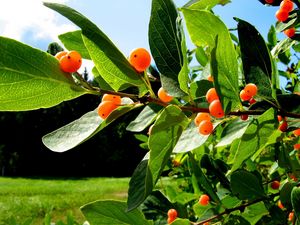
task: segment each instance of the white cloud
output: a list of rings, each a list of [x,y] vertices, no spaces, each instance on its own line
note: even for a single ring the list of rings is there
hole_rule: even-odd
[[[1,0],[0,15],[0,35],[16,39],[21,41],[28,32],[36,39],[45,39],[58,40],[57,36],[62,33],[76,29],[74,25],[70,22],[62,22],[61,16],[57,13],[50,9],[46,7],[42,4],[43,0]],[[66,3],[71,0],[51,0],[51,2]]]

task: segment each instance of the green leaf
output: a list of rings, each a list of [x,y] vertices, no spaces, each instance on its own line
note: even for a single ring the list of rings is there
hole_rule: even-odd
[[[233,162],[232,171],[238,169],[243,163],[246,160],[252,156],[257,152],[259,152],[265,147],[270,144],[274,143],[274,136],[272,135],[279,136],[281,132],[278,132],[277,125],[274,121],[275,115],[275,111],[271,108],[265,112],[265,113],[258,117],[253,119],[247,128],[245,132],[239,141]],[[276,137],[275,140],[276,142]]]
[[[57,152],[63,152],[71,149],[84,142],[92,137],[111,123],[121,116],[134,109],[142,105],[127,104],[129,105],[121,106],[116,109],[104,120],[100,118],[98,114],[96,109],[93,111],[87,113],[80,118],[52,132],[44,136],[43,136],[42,140],[45,146],[51,150]],[[127,100],[123,98],[122,101],[125,105]]]
[[[131,122],[129,124],[126,129],[126,130],[134,132],[140,132],[142,131],[152,123],[156,117],[158,112],[162,109],[162,107],[155,104],[150,104],[144,107],[144,108],[135,119]]]
[[[250,225],[250,223],[245,219],[241,216],[237,215],[235,215],[231,214],[225,221],[224,225]]]
[[[133,177],[131,178],[127,205],[128,203],[128,210],[132,210],[139,206],[146,198],[151,192],[156,183],[159,178],[161,173],[166,165],[173,150],[182,132],[186,127],[189,121],[189,120],[181,110],[177,107],[173,105],[169,105],[159,114],[155,122],[150,136],[148,140],[148,144],[150,151],[148,165],[143,161],[138,167],[134,173]]]
[[[129,84],[135,86],[145,86],[139,74],[133,68],[125,57],[117,48],[109,38],[94,24],[84,16],[78,12],[71,8],[64,5],[59,4],[55,3],[44,3],[44,5],[56,11],[70,20],[82,29],[82,34],[83,40],[85,45],[88,50],[89,54],[94,62],[97,69],[105,81],[116,91],[126,88]]]
[[[205,191],[205,193],[209,195],[212,200],[217,203],[221,203],[221,201],[216,193],[205,175],[202,171],[202,169],[201,169],[191,153],[189,153],[189,157],[191,162],[191,167],[192,173],[197,179],[198,184],[201,188],[201,189]]]
[[[283,109],[288,112],[291,112],[300,114],[300,95],[296,94],[290,94],[288,95],[278,95],[277,98],[280,105],[282,109]]]
[[[68,50],[75,50],[81,54],[82,58],[89,59],[91,59],[88,51],[85,46],[83,41],[82,36],[81,30],[76,30],[78,31],[69,32],[59,35],[58,37],[60,40]]]
[[[221,135],[221,139],[220,140],[216,146],[217,147],[225,146],[230,144],[235,140],[241,137],[245,132],[250,122],[250,119],[246,121],[240,120],[242,119],[237,118],[229,123],[223,130]]]
[[[257,176],[252,173],[245,170],[237,170],[231,174],[231,178],[230,181],[232,191],[235,196],[242,200],[251,200],[256,199],[256,198],[265,196],[264,190],[261,181]]]
[[[297,43],[296,41],[289,38],[285,39],[276,44],[276,46],[272,49],[271,53],[273,57],[277,57],[279,54],[283,53],[288,50]]]
[[[203,48],[204,47],[197,47],[196,50],[195,55],[197,60],[200,64],[201,65],[204,67],[208,62],[208,58]]]
[[[187,219],[183,219],[180,218],[176,219],[173,223],[172,221],[171,225],[189,225],[192,223]]]
[[[191,83],[190,88],[191,95],[193,99],[196,99],[200,97],[204,97],[209,89],[213,87],[213,83],[207,80],[201,80],[199,81],[198,81]]]
[[[272,48],[277,44],[277,37],[275,27],[272,25],[269,30],[268,35],[268,41]]]
[[[288,182],[284,184],[283,185],[280,190],[280,200],[285,208],[290,211],[291,210],[292,210],[293,205],[292,207],[291,194],[293,189],[296,185],[296,183],[292,182]]]
[[[238,21],[238,34],[240,43],[240,47],[243,65],[244,74],[246,83],[255,83],[258,88],[258,95],[272,97],[271,85],[272,86],[271,80],[273,75],[272,72],[272,62],[271,55],[267,46],[263,38],[257,30],[252,25],[245,21],[236,18],[236,21]]]
[[[211,61],[210,63],[215,86],[223,106],[225,112],[233,111],[240,108],[241,106],[239,95],[238,74],[238,68],[237,57],[234,46],[232,42],[230,34],[227,28],[220,18],[210,12],[202,10],[194,10],[182,8],[186,23],[191,39],[196,46],[209,46],[211,53]]]
[[[126,203],[124,202],[109,200],[104,201],[97,201],[86,205],[81,208],[82,212],[91,225],[108,225],[106,224],[115,225],[139,225],[143,224],[148,225],[152,225],[153,222],[146,220],[143,214],[137,209],[130,212],[126,212]]]
[[[229,0],[191,0],[186,4],[182,7],[187,7],[191,9],[198,9],[200,10],[205,9],[209,10],[211,9],[218,4],[220,4],[224,5],[231,1]]]
[[[249,221],[251,225],[255,225],[263,216],[268,215],[269,215],[269,211],[266,208],[263,202],[258,202],[258,203],[251,205],[247,207],[246,208],[242,215],[247,221]]]
[[[1,53],[0,60],[0,111],[19,111],[32,110],[42,108],[48,108],[57,105],[62,102],[76,98],[88,92],[75,84],[70,74],[61,71],[58,60],[49,54],[16,41],[5,37],[0,37],[0,49]]]
[[[178,75],[181,70],[182,63],[181,36],[180,31],[177,27],[176,21],[179,15],[178,14],[176,7],[172,1],[173,0],[152,0],[151,18],[150,19],[148,36],[149,38],[149,43],[152,55],[155,61],[157,67],[161,74],[160,74],[162,85],[169,94],[173,96],[180,97],[184,95],[179,86]]]
[[[297,220],[300,221],[300,189],[299,187],[295,187],[292,189],[291,196],[291,200],[292,204]]]
[[[98,71],[96,67],[93,67],[92,71],[94,78],[94,79],[97,83],[99,86],[101,90],[108,90],[113,91],[113,88],[106,82]]]

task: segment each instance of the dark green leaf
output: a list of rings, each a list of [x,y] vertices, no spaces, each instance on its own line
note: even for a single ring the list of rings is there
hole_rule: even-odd
[[[176,7],[172,1],[173,0],[153,0],[152,3],[151,16],[149,26],[149,30],[148,34],[149,38],[149,43],[152,55],[155,61],[157,67],[161,74],[161,79],[162,85],[167,92],[171,95],[180,97],[184,94],[179,87],[178,75],[181,70],[181,67],[183,64],[181,45],[181,36],[180,31],[177,27],[176,21],[179,15],[178,14]]]
[[[58,152],[63,152],[71,149],[84,142],[89,139],[107,126],[121,116],[133,109],[141,105],[128,104],[128,105],[121,106],[116,109],[104,120],[100,118],[96,110],[87,113],[80,118],[46,135],[42,139],[44,145],[53,151]],[[122,99],[123,103],[126,104],[127,99]]]
[[[90,59],[90,57],[89,53],[84,44],[82,37],[81,30],[76,30],[78,31],[69,32],[59,35],[58,37],[60,40],[68,50],[75,50],[81,54],[82,58],[89,59]]]
[[[292,189],[291,196],[291,200],[294,211],[295,214],[298,221],[300,221],[300,189],[299,187],[295,187]]]
[[[179,218],[177,219],[173,222],[170,224],[175,225],[189,225],[192,223],[187,219],[183,219]]]
[[[284,184],[283,185],[280,190],[280,200],[284,207],[288,210],[292,210],[291,194],[293,189],[296,185],[296,183],[292,182],[288,182]]]
[[[260,116],[256,118],[250,123],[238,144],[233,162],[232,171],[236,170],[242,165],[244,161],[251,157],[256,153],[260,153],[261,150],[268,145],[276,142],[276,138],[282,134],[277,130],[277,125],[274,121],[275,115],[275,110],[271,108],[264,113]]]
[[[277,98],[281,107],[286,111],[300,114],[300,95],[296,94],[291,94],[287,95],[278,95]]]
[[[97,69],[105,81],[115,90],[119,90],[124,89],[124,85],[145,86],[139,74],[135,71],[126,58],[117,48],[109,38],[94,24],[84,16],[78,12],[71,8],[64,5],[53,3],[44,3],[44,5],[56,11],[62,15],[66,17],[82,29],[82,34],[83,40],[85,45],[88,50],[89,54],[94,62]]]
[[[235,215],[231,214],[225,221],[224,225],[250,225],[250,224],[247,220],[242,217],[238,215]]]
[[[190,88],[191,95],[193,99],[197,99],[197,98],[205,96],[208,90],[213,87],[213,83],[207,80],[201,80],[199,81],[198,81],[191,83]]]
[[[263,216],[268,215],[269,215],[269,211],[266,208],[263,202],[258,202],[258,203],[251,205],[247,207],[246,208],[242,215],[246,220],[250,222],[251,225],[255,225]]]
[[[241,107],[239,95],[238,76],[238,68],[237,57],[234,46],[231,39],[230,33],[224,23],[216,16],[210,12],[202,10],[194,10],[182,8],[186,23],[191,39],[196,46],[201,46],[205,47],[208,46],[211,53],[211,61],[210,63],[215,86],[217,90],[225,112],[233,111]]]
[[[269,30],[268,35],[268,41],[271,47],[273,48],[277,43],[277,37],[275,27],[272,25]]]
[[[81,210],[86,218],[89,222],[89,224],[94,225],[108,225],[106,224],[115,225],[139,225],[143,224],[148,225],[152,225],[154,222],[147,221],[142,213],[137,209],[130,212],[126,212],[126,203],[124,202],[109,200],[104,201],[97,201],[86,205],[81,208]]]
[[[31,110],[41,108],[48,108],[57,105],[62,102],[76,98],[88,92],[75,84],[70,74],[61,71],[58,60],[49,54],[16,41],[5,37],[0,37],[0,49],[1,53],[0,58],[0,111],[20,111]]]
[[[144,108],[136,118],[136,119],[131,122],[130,123],[127,127],[126,130],[134,132],[140,132],[142,131],[152,123],[156,117],[158,112],[162,109],[162,107],[155,104],[150,104],[145,107]]]
[[[254,26],[245,21],[235,18],[238,22],[238,32],[240,44],[240,48],[242,57],[244,73],[246,83],[255,83],[258,88],[258,94],[261,95],[271,97],[272,95],[271,87],[272,85],[271,81],[273,76],[272,71],[272,61],[269,50],[263,38]]]
[[[231,174],[231,180],[230,178],[231,183],[231,187],[233,194],[242,200],[251,200],[256,199],[256,198],[265,196],[264,190],[260,179],[256,178],[258,177],[252,173],[245,170],[237,170]]]
[[[99,86],[101,90],[108,90],[113,91],[113,88],[111,87],[110,86],[102,77],[98,71],[96,67],[93,67],[92,71],[94,78],[94,79],[97,83]]]

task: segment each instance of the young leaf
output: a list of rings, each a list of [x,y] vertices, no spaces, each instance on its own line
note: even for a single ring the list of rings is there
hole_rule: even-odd
[[[148,225],[153,225],[153,222],[146,220],[143,214],[137,209],[130,212],[126,212],[126,203],[119,201],[107,200],[105,201],[97,201],[86,205],[81,208],[81,210],[84,215],[89,222],[90,225],[105,225],[109,224],[114,225],[139,225],[143,224]]]
[[[266,207],[263,202],[259,202],[250,206],[246,207],[245,211],[242,213],[242,217],[243,217],[248,221],[249,221],[251,225],[255,225],[262,217],[269,214],[269,212],[266,208]]]
[[[60,40],[68,50],[75,50],[81,54],[82,58],[89,59],[91,59],[88,51],[85,46],[83,41],[82,36],[81,30],[75,30],[77,31],[69,32],[65,33],[58,36],[58,37]]]
[[[70,7],[61,4],[53,3],[44,3],[44,5],[56,11],[70,20],[75,24],[81,28],[83,40],[85,45],[88,50],[89,54],[94,62],[97,69],[105,81],[116,91],[124,89],[127,85],[140,86],[145,86],[140,76],[133,68],[125,57],[107,36],[94,24],[84,16]]]
[[[237,57],[231,38],[230,34],[224,23],[216,16],[210,12],[202,10],[194,10],[182,8],[186,23],[191,39],[196,46],[209,46],[211,53],[211,61],[210,63],[215,86],[217,90],[225,112],[233,111],[241,107],[239,95],[238,74],[238,68]]]
[[[179,97],[185,95],[181,90],[179,86],[178,75],[181,70],[181,66],[183,65],[182,58],[181,39],[180,41],[181,36],[180,31],[177,27],[176,21],[179,16],[175,5],[172,0],[152,0],[151,18],[150,19],[148,37],[149,35],[149,43],[152,55],[155,61],[157,67],[161,74],[161,81],[164,88],[170,95]]]
[[[256,198],[265,196],[264,190],[260,179],[256,178],[258,177],[252,173],[245,170],[237,170],[231,174],[231,178],[230,181],[232,191],[235,196],[242,200],[251,200],[256,199]]]
[[[257,85],[258,89],[258,95],[269,97],[273,96],[272,95],[272,84],[271,80],[275,80],[276,86],[274,87],[278,88],[277,82],[279,78],[274,75],[272,69],[272,62],[271,55],[267,46],[263,38],[257,30],[252,25],[247,22],[237,18],[234,19],[238,22],[238,34],[240,43],[240,47],[243,65],[245,79],[246,83],[253,83]]]
[[[275,111],[272,107],[260,116],[256,118],[250,123],[245,132],[239,141],[233,162],[232,171],[236,170],[242,165],[244,161],[253,156],[256,152],[260,152],[266,146],[275,142],[276,144],[276,138],[282,134],[278,131],[276,122],[274,122],[275,115]]]
[[[87,113],[80,118],[52,132],[44,136],[43,136],[42,140],[45,146],[51,150],[57,152],[63,152],[71,149],[84,142],[92,137],[111,123],[121,116],[133,109],[141,105],[137,105],[130,104],[121,106],[116,109],[104,120],[100,118],[96,110]]]
[[[70,74],[61,71],[58,60],[46,53],[9,38],[0,37],[0,49],[1,53],[0,58],[0,111],[19,111],[32,110],[42,108],[48,108],[59,104],[64,101],[73,99],[87,93],[89,93],[79,86],[75,84]]]

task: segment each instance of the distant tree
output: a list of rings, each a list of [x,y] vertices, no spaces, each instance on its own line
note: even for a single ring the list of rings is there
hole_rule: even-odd
[[[52,55],[54,56],[59,52],[63,51],[64,50],[57,42],[53,42],[48,45],[48,48],[47,52]]]

